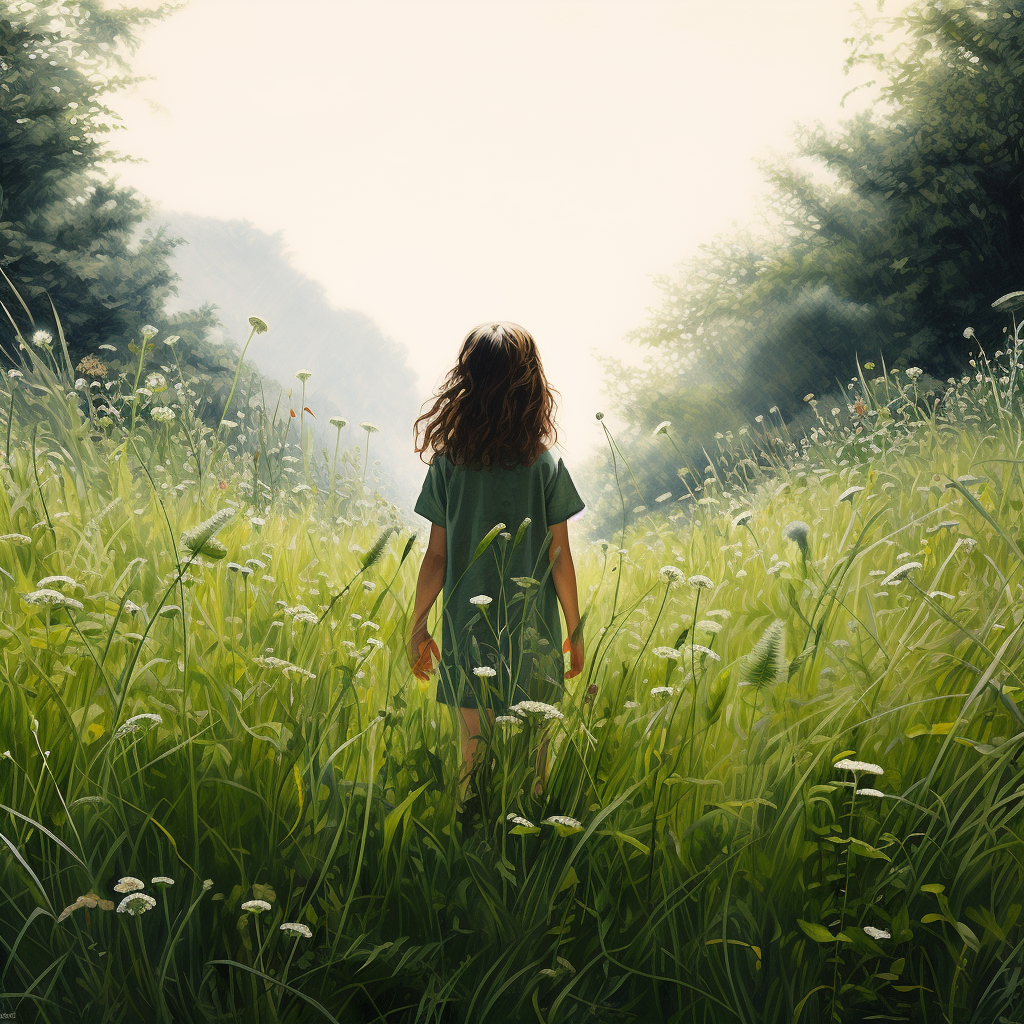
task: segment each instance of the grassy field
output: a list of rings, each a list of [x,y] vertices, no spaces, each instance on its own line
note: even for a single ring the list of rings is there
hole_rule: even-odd
[[[5,376],[0,396],[0,949],[0,1011],[46,1022],[739,1022],[908,1021],[989,1023],[1024,1020],[1022,684],[1022,437],[1017,347],[984,360],[937,405],[919,393],[918,373],[859,371],[844,409],[814,409],[816,426],[802,440],[765,421],[724,439],[699,492],[634,513],[609,542],[572,537],[585,621],[586,665],[551,718],[537,711],[495,726],[481,778],[482,819],[466,828],[454,819],[458,738],[452,718],[412,676],[403,649],[423,542],[361,482],[363,451],[317,461],[266,411],[213,433],[196,420],[193,389],[158,337],[137,348],[139,370],[96,388],[65,364],[61,343],[27,347],[24,376]],[[532,795],[533,752],[546,733],[551,743],[551,777],[542,797]],[[87,394],[105,394],[117,413],[104,415]],[[175,420],[153,410],[173,398],[178,383]],[[147,379],[163,357],[168,380]]]

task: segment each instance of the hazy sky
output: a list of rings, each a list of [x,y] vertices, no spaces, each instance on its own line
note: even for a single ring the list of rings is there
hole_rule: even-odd
[[[855,80],[841,73],[856,15],[845,0],[293,0],[191,0],[189,7],[148,28],[133,61],[134,73],[156,77],[108,100],[128,126],[111,141],[119,152],[148,159],[148,163],[111,165],[112,172],[164,207],[224,218],[246,218],[270,233],[281,229],[297,268],[323,282],[332,303],[362,310],[407,349],[425,401],[447,372],[467,331],[481,320],[502,319],[521,323],[536,337],[549,381],[560,391],[559,442],[569,468],[605,440],[593,414],[604,406],[601,372],[591,352],[626,352],[624,334],[642,323],[659,296],[651,275],[667,272],[716,234],[752,224],[764,186],[753,159],[788,150],[795,121],[837,123],[855,110],[838,104]]]

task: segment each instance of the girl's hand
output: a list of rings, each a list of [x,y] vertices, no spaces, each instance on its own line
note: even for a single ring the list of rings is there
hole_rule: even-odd
[[[407,645],[407,655],[414,675],[417,679],[425,681],[435,669],[436,665],[440,660],[440,653],[436,643],[424,627],[412,634]]]
[[[566,637],[563,646],[563,652],[570,652],[571,670],[565,673],[565,679],[571,678],[579,674],[582,670],[584,663],[584,641],[581,635],[578,641],[574,646],[571,641],[571,637]]]

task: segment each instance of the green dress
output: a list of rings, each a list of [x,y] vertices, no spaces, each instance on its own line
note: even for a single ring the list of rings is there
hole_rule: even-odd
[[[549,566],[550,525],[562,523],[586,507],[560,457],[557,462],[547,449],[530,466],[475,468],[454,465],[442,454],[435,454],[413,511],[447,530],[447,570],[442,596],[441,660],[438,669],[437,701],[471,708],[488,707],[499,712],[522,700],[558,701],[564,689],[563,639],[557,597]],[[472,560],[479,543],[501,522],[508,537],[496,536],[478,559]],[[472,671],[478,667],[490,667],[496,674],[480,676]],[[470,602],[479,595],[493,599],[485,606]],[[526,518],[531,519],[517,545],[516,536]]]

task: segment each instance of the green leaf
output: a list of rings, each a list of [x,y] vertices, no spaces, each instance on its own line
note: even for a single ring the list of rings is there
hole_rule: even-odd
[[[388,850],[395,832],[400,821],[403,817],[407,819],[411,812],[412,805],[415,800],[431,783],[427,782],[423,784],[411,793],[387,815],[384,822],[383,845],[384,852]]]
[[[797,923],[806,935],[814,941],[819,943],[832,942],[836,939],[826,927],[816,923],[811,923],[798,918]]]
[[[488,532],[478,545],[476,549],[470,564],[476,561],[485,551],[497,535],[505,529],[505,523],[499,523]]]
[[[907,730],[905,734],[908,738],[912,738],[923,735],[932,736],[945,736],[959,723],[955,722],[945,722],[943,723],[937,723],[930,726],[919,725]]]

